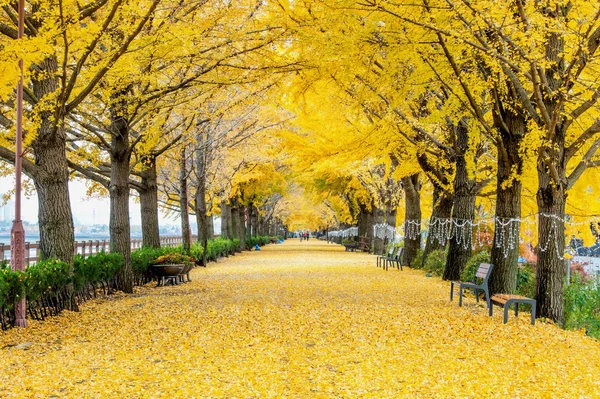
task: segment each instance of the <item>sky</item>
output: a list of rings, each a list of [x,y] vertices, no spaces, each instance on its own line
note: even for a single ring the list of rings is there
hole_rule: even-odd
[[[71,181],[69,184],[70,197],[73,215],[76,224],[88,225],[95,224],[109,224],[109,220],[110,206],[108,197],[103,199],[91,198],[87,198],[85,182],[79,181]],[[38,203],[37,194],[30,197],[22,196],[22,220],[33,223],[37,223],[38,217]],[[140,209],[139,202],[138,204],[133,197],[130,200],[130,216],[132,225],[141,225]],[[0,194],[5,194],[14,188],[14,178],[6,177],[0,177]],[[179,224],[179,219],[177,215],[167,218],[161,213],[159,213],[159,222],[161,225],[170,224]]]

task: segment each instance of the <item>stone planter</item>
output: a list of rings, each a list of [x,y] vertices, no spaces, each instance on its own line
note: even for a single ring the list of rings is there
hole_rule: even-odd
[[[181,283],[182,282],[189,282],[191,281],[189,274],[192,269],[194,266],[194,264],[192,263],[185,263],[183,269],[179,275]],[[187,277],[187,281],[185,279],[185,277]]]
[[[158,280],[157,286],[165,285],[167,281],[173,284],[178,284],[177,276],[181,274],[185,266],[184,264],[162,264],[160,265],[151,265],[150,268],[153,274],[157,276]]]

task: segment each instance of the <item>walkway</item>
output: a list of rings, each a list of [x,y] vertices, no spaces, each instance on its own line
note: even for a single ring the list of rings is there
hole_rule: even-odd
[[[319,398],[478,397],[519,398],[600,397],[600,343],[575,332],[565,332],[542,322],[530,327],[527,313],[503,326],[500,311],[491,320],[484,309],[469,299],[464,309],[448,302],[449,284],[410,269],[384,271],[376,268],[373,255],[344,252],[341,246],[311,240],[303,243],[288,240],[285,244],[267,246],[259,253],[245,253],[193,271],[191,284],[173,287],[144,287],[132,296],[114,296],[86,304],[80,313],[69,313],[42,323],[33,322],[31,329],[0,332],[0,398],[9,398]]]

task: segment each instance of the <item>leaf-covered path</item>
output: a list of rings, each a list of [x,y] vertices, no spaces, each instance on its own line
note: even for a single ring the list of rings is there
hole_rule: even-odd
[[[245,253],[193,271],[193,283],[172,287],[143,287],[131,296],[117,295],[85,304],[80,313],[67,313],[42,323],[32,322],[30,329],[16,329],[0,334],[0,398],[282,398],[394,398],[401,397],[600,398],[600,343],[575,332],[567,332],[540,322],[530,327],[527,313],[503,326],[501,310],[492,318],[470,298],[463,309],[448,301],[449,284],[410,269],[383,271],[375,267],[375,258],[371,255],[344,252],[342,247],[312,240],[308,242],[288,241],[284,244],[267,246],[259,253]]]

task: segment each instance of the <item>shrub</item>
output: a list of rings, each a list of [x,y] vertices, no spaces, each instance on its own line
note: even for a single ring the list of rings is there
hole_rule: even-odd
[[[190,246],[190,255],[195,259],[197,264],[202,261],[203,257],[204,249],[202,245],[197,242]]]
[[[193,263],[194,259],[188,255],[177,253],[168,253],[158,257],[154,260],[153,264],[165,265],[170,264],[176,264]]]
[[[585,329],[587,334],[600,340],[600,286],[596,285],[592,282],[574,279],[571,284],[567,285],[564,292],[565,304],[564,314],[565,318],[564,328],[569,329]]]
[[[156,259],[163,254],[168,253],[162,248],[142,248],[131,252],[131,265],[133,272],[137,274],[141,274],[145,273],[148,269],[150,265],[154,264]]]
[[[70,266],[64,262],[54,259],[44,260],[28,267],[25,272],[26,278],[26,295],[29,300],[34,301],[39,299],[45,295],[55,297],[60,293],[64,291],[68,284],[73,281],[70,275]]]
[[[525,263],[527,264],[520,265],[518,269],[517,279],[516,294],[517,294],[531,298],[535,297],[536,282],[534,265]]]
[[[434,275],[439,276],[443,274],[445,266],[446,260],[446,250],[435,250],[430,253],[427,258],[424,265],[424,270]]]
[[[472,281],[478,268],[481,263],[490,263],[490,254],[486,249],[478,252],[474,253],[471,257],[467,262],[464,268],[461,273],[461,281]]]
[[[424,265],[423,259],[424,251],[421,249],[419,249],[414,259],[413,260],[412,265],[411,267],[415,269],[423,269]]]
[[[8,263],[6,262],[0,264],[0,309],[12,309],[14,305],[22,296],[25,291],[25,284],[26,276],[23,271],[12,271]],[[0,317],[2,317],[1,313]]]

